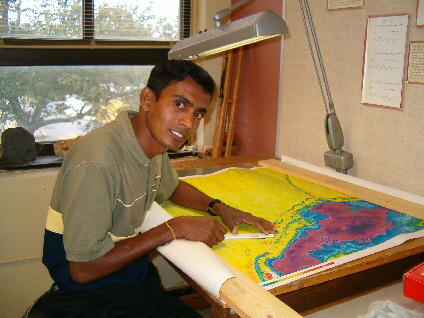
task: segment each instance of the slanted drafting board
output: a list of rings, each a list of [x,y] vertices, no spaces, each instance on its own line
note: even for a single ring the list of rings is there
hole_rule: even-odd
[[[227,239],[215,246],[214,251],[247,276],[269,290],[287,283],[400,244],[409,239],[424,236],[424,221],[416,217],[408,215],[380,205],[331,188],[327,185],[319,185],[276,170],[268,168],[244,169],[238,168],[226,169],[211,175],[189,177],[183,179],[213,197],[217,197],[232,206],[259,216],[265,217],[276,224],[277,232],[274,238],[237,240]],[[165,201],[163,206],[172,216],[189,215],[199,215],[198,211],[185,209]],[[258,231],[254,227],[247,225],[240,225],[240,233]],[[417,203],[416,208],[418,214],[423,207]],[[323,178],[331,183],[331,178]]]

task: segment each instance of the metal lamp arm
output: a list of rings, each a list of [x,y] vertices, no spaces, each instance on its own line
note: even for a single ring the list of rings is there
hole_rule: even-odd
[[[334,105],[329,87],[324,65],[320,50],[318,41],[312,17],[309,6],[308,0],[303,0],[304,8],[308,19],[309,25],[313,40],[315,48],[315,52],[318,59],[319,65],[320,67],[322,80],[323,80],[327,95],[328,105],[325,105],[326,107],[328,106],[329,110],[328,113],[335,114],[335,110]],[[299,0],[300,2],[301,9],[303,9],[302,2],[303,1]],[[312,50],[310,54],[313,54]],[[320,76],[317,74],[318,78]]]
[[[222,19],[227,16],[230,12],[246,2],[251,0],[241,0],[232,6],[228,8],[222,10],[218,12],[213,16],[213,20],[215,21],[215,27],[221,27],[221,19]]]
[[[330,91],[320,50],[309,6],[308,0],[299,0],[303,20],[306,34],[309,46],[317,77],[327,114],[325,120],[325,132],[328,146],[331,150],[326,152],[324,155],[324,161],[326,166],[333,168],[342,173],[347,173],[347,170],[353,167],[353,156],[351,153],[341,150],[344,143],[343,131],[336,113]],[[314,43],[315,48],[315,54],[310,39],[309,30],[310,29]],[[321,77],[324,83],[327,95],[327,101],[321,84]],[[318,58],[321,73],[320,74],[316,62],[315,55]],[[305,11],[307,16],[306,20]]]

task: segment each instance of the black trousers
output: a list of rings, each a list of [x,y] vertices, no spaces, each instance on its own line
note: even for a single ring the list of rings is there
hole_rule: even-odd
[[[46,317],[57,318],[69,318],[73,317],[84,318],[151,318],[201,318],[202,316],[183,302],[179,298],[168,295],[164,290],[160,282],[156,268],[151,263],[146,278],[142,282],[133,284],[115,284],[99,289],[87,291],[73,291],[61,288],[54,285],[46,294],[42,296],[41,301]]]

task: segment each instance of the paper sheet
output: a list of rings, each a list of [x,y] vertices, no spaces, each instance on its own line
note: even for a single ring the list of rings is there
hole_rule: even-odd
[[[412,238],[424,236],[424,220],[383,207],[270,169],[263,168],[249,169],[234,168],[222,170],[214,174],[185,178],[184,180],[212,197],[218,197],[229,205],[251,213],[257,216],[264,216],[276,225],[277,232],[274,238],[238,240],[227,239],[212,248],[215,252],[249,277],[268,290],[358,258],[398,245]],[[196,215],[201,212],[185,209],[166,201],[162,206],[173,216]],[[239,229],[240,233],[255,232],[255,228],[241,223]]]
[[[236,276],[208,246],[201,242],[195,242],[182,239],[178,239],[157,248],[160,253],[215,297],[219,300],[219,290],[225,281]],[[154,202],[151,208],[148,212],[141,228],[141,232],[145,232],[171,219],[171,215],[161,207],[158,203]]]

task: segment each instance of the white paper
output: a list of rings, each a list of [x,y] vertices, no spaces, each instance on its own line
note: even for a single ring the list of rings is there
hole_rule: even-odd
[[[197,242],[181,239],[176,239],[165,245],[158,247],[157,250],[165,257],[201,286],[218,299],[219,299],[219,291],[224,282],[231,278],[236,277],[234,273],[227,267],[215,252],[202,242]],[[141,228],[141,232],[145,232],[171,219],[171,215],[161,207],[158,203],[154,202],[151,208],[148,212]]]
[[[286,163],[315,172],[322,174],[360,186],[387,194],[419,204],[424,205],[424,197],[419,196],[406,192],[402,191],[378,184],[362,179],[345,174],[340,173],[336,171],[326,167],[324,168],[298,160],[284,155],[282,155],[281,160],[282,162]]]

